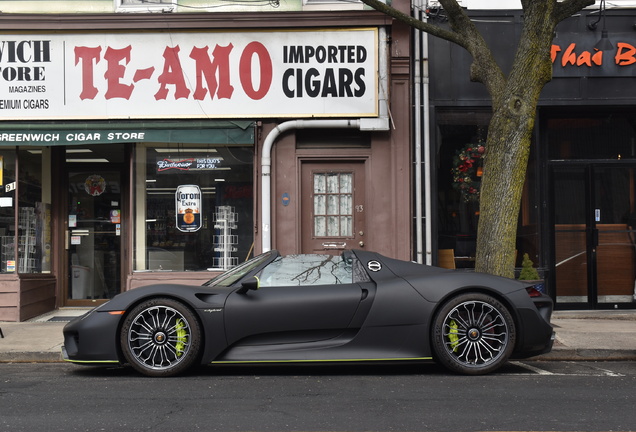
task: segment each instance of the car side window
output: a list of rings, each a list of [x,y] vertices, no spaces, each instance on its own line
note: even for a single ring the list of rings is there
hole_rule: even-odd
[[[339,256],[312,254],[306,255],[290,255],[278,258],[264,268],[258,276],[260,281],[260,287],[277,286],[295,286],[348,284],[353,283],[353,271],[351,263],[344,260]]]

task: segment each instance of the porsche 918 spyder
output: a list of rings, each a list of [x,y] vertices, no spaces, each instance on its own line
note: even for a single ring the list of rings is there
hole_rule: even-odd
[[[311,254],[281,256],[277,251],[269,251],[235,267],[198,287],[165,282],[127,291],[64,326],[63,358],[81,364],[117,363],[128,364],[141,373],[150,376],[170,376],[182,373],[196,364],[243,364],[305,362],[436,361],[455,372],[467,374],[484,374],[494,371],[510,358],[525,358],[551,351],[554,333],[549,321],[553,307],[552,300],[527,283],[484,274],[446,269],[393,259],[369,251],[351,250],[336,256]]]

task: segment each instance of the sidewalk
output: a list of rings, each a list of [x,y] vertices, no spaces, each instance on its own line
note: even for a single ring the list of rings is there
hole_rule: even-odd
[[[636,360],[636,310],[627,310],[621,311],[608,310],[604,311],[554,311],[551,322],[556,333],[556,339],[551,353],[535,358],[541,360]]]
[[[556,332],[556,340],[551,353],[533,358],[537,360],[557,360],[561,361],[578,360],[636,360],[636,310],[628,311],[555,311],[552,322]],[[4,338],[0,338],[0,362],[61,362],[60,350],[63,342],[62,330],[66,322],[57,320],[67,320],[74,316],[82,315],[88,309],[74,308],[64,308],[26,322],[18,323],[0,322],[0,325]]]

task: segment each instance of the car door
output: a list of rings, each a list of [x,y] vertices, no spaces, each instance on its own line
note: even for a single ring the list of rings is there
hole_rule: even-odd
[[[362,300],[365,296],[363,288],[354,282],[350,272],[338,273],[341,269],[334,271],[334,264],[340,267],[339,258],[328,255],[315,255],[316,260],[308,264],[305,260],[306,254],[288,257],[282,257],[269,265],[258,275],[261,281],[260,289],[243,292],[234,292],[228,297],[225,308],[226,334],[229,344],[270,344],[312,342],[336,337],[348,328]]]

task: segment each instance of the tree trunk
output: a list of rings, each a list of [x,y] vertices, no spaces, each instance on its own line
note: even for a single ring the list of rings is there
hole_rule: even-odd
[[[491,94],[493,102],[493,116],[489,128],[480,197],[480,217],[478,227],[476,262],[476,271],[508,277],[514,277],[517,224],[536,114],[536,109],[541,91],[546,83],[551,79],[552,67],[549,50],[553,33],[557,23],[551,19],[550,2],[535,1],[526,11],[524,28],[519,44],[513,67],[503,88],[496,88]],[[547,8],[540,14],[536,7]],[[481,79],[488,81],[489,77],[485,75]]]
[[[530,117],[519,115],[511,116],[504,108],[495,112],[490,124],[487,145],[487,155],[484,161],[484,172],[480,197],[480,216],[478,228],[476,264],[476,271],[508,277],[514,277],[515,257],[515,243],[517,231],[517,218],[509,215],[519,215],[521,198],[530,148],[532,127],[534,123],[534,115]]]

